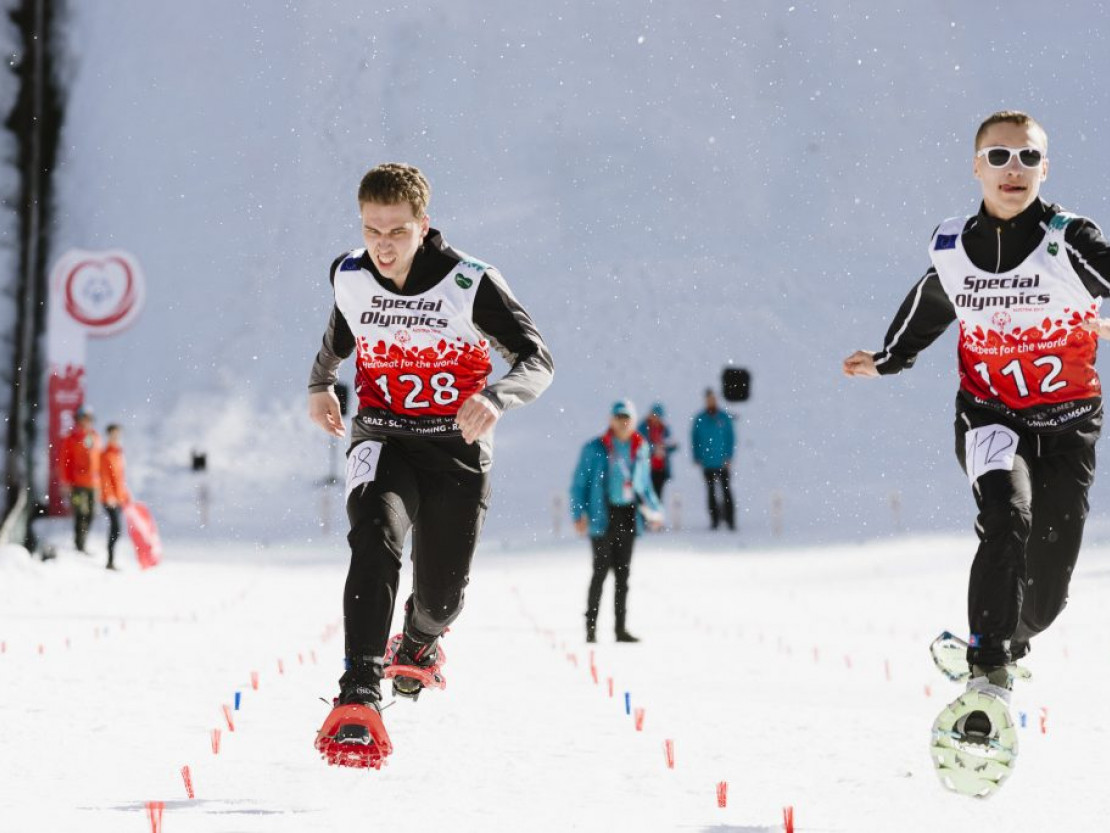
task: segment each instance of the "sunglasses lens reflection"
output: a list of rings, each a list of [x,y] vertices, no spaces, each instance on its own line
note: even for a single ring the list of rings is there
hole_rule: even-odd
[[[1007,165],[1011,157],[1010,151],[1005,148],[991,148],[987,154],[987,161],[993,167],[1003,167]]]
[[[1043,157],[1042,152],[1035,148],[1024,148],[1019,150],[1003,147],[994,147],[986,150],[986,158],[990,166],[997,168],[1006,167],[1016,152],[1022,165],[1027,168],[1034,168],[1041,164]]]
[[[1022,164],[1026,167],[1035,167],[1041,163],[1042,159],[1042,155],[1039,150],[1031,148],[1027,148],[1020,151],[1019,158]]]

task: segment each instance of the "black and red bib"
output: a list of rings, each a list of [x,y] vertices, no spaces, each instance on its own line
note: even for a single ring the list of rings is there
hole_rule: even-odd
[[[356,389],[361,413],[365,408],[398,416],[396,428],[423,423],[428,427],[439,426],[432,434],[452,430],[454,417],[463,401],[484,388],[492,368],[488,341],[482,337],[473,323],[473,306],[478,286],[489,265],[465,257],[437,285],[418,295],[401,295],[384,289],[370,272],[358,265],[364,249],[352,251],[336,270],[334,284],[336,304],[351,329],[356,345]]]
[[[1076,216],[1060,212],[1051,218],[1041,244],[1015,269],[1002,273],[985,272],[974,265],[963,248],[962,233],[969,219],[965,217],[947,219],[936,229],[928,250],[944,290],[953,303],[960,326],[958,353],[961,390],[983,404],[998,403],[1013,411],[1057,412],[1048,427],[1066,415],[1058,410],[1062,404],[1101,397],[1101,386],[1095,367],[1097,336],[1080,328],[1080,322],[1097,317],[1102,300],[1091,295],[1073,268],[1065,246],[1065,228]]]

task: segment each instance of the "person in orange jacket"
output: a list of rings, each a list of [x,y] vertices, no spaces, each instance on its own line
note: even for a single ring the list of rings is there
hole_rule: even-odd
[[[118,424],[109,424],[106,429],[106,446],[101,458],[101,499],[107,513],[109,521],[107,570],[116,570],[114,563],[114,548],[121,534],[121,516],[123,508],[132,500],[126,485],[125,476],[125,462],[123,450],[120,444],[121,428]]]
[[[75,413],[75,427],[62,441],[59,454],[59,474],[61,483],[68,493],[75,520],[75,543],[78,550],[85,554],[86,539],[91,524],[95,497],[100,485],[100,461],[102,448],[100,438],[93,426],[93,414],[90,408],[81,405]]]

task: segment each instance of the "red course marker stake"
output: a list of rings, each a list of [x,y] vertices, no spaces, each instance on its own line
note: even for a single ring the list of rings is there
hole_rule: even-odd
[[[161,833],[162,819],[165,803],[161,801],[151,801],[146,803],[146,807],[148,812],[152,833]]]
[[[784,828],[785,833],[794,833],[794,809],[792,805],[783,808]]]
[[[213,754],[218,754],[220,750],[221,735],[221,731],[218,727],[211,730],[211,745]]]
[[[718,808],[725,808],[727,805],[727,793],[728,785],[726,781],[718,782],[716,790]]]
[[[614,695],[614,682],[612,677],[607,678],[608,686],[608,690],[609,696],[611,699]]]
[[[229,731],[234,732],[235,730],[231,709],[229,705],[223,703],[222,708],[228,727]]]
[[[284,674],[284,665],[282,660],[280,659],[279,658],[277,662],[279,674]]]
[[[259,686],[259,672],[255,671],[250,671],[250,677],[251,685],[253,690],[258,690]]]
[[[668,769],[674,769],[675,762],[674,753],[674,742],[671,738],[664,741],[664,749],[666,764]]]
[[[641,707],[634,709],[634,722],[636,731],[643,731],[643,726],[645,714],[645,709]]]
[[[185,786],[187,797],[194,800],[195,796],[189,765],[182,766],[181,773]]]

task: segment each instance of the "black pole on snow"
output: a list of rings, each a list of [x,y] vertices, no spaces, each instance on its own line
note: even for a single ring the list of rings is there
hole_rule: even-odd
[[[19,306],[11,372],[12,396],[8,422],[5,476],[6,515],[22,496],[26,498],[27,511],[33,515],[37,501],[33,496],[36,423],[40,411],[42,372],[41,340],[46,318],[46,265],[51,172],[55,162],[61,119],[60,96],[53,79],[52,50],[54,21],[62,0],[25,0],[9,14],[22,37],[23,50],[14,69],[19,81],[19,93],[6,125],[18,142],[20,241],[18,287]],[[29,522],[26,527],[25,542],[32,549],[34,541]]]

